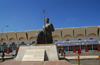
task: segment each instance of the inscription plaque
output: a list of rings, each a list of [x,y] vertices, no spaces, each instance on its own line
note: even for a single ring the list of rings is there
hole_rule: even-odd
[[[23,57],[22,61],[44,61],[44,56],[45,52],[44,54],[45,50],[43,49],[36,49],[34,50],[26,50],[26,51]]]

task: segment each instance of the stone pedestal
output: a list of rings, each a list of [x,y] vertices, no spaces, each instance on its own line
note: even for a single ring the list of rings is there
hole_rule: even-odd
[[[24,45],[26,46],[20,46],[16,59],[3,62],[4,63],[0,63],[0,65],[70,65],[72,64],[65,59],[61,60],[61,58],[59,61],[58,51],[57,50],[57,46],[54,44],[35,44],[37,45],[29,46]]]
[[[24,45],[26,46],[20,46],[16,59],[16,60],[21,61],[22,61],[23,57],[24,56],[26,51],[28,50],[32,50],[43,49],[45,50],[45,57],[44,61],[48,61],[46,60],[50,61],[54,61],[59,59],[58,54],[57,48],[56,44],[35,44],[37,45],[29,46]]]

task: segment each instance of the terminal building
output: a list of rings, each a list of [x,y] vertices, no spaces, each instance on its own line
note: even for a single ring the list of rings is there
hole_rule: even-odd
[[[86,52],[99,52],[100,50],[100,27],[98,26],[93,26],[89,27],[83,27],[71,28],[67,28],[55,29],[55,30],[52,34],[53,39],[53,43],[57,45],[57,48],[60,54],[64,49],[66,52],[67,53],[76,53],[78,49],[79,51],[80,49],[83,53]],[[8,54],[19,49],[20,45],[31,45],[35,43],[36,43],[36,33],[42,30],[32,30],[30,31],[22,31],[12,32],[0,33],[0,40],[1,38],[0,44],[1,46],[0,51],[3,51],[7,53]]]

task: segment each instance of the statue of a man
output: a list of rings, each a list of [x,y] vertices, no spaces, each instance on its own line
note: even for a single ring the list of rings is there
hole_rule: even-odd
[[[54,28],[52,24],[50,23],[49,22],[49,18],[47,18],[45,19],[46,23],[43,27],[43,31],[38,32],[36,42],[37,40],[37,44],[43,44],[47,43],[48,44],[53,42],[52,35],[53,30],[54,32]]]
[[[54,30],[54,28],[52,24],[50,23],[49,22],[49,18],[47,18],[45,19],[46,23],[43,27],[43,31],[45,32],[46,36],[47,43],[52,43],[53,41],[52,37],[52,33]]]

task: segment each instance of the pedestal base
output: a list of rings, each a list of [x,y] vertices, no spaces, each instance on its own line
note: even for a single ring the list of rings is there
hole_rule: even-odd
[[[23,57],[24,57],[27,50],[31,50],[44,49],[45,51],[44,61],[48,61],[46,60],[51,61],[55,61],[59,59],[58,55],[57,48],[56,44],[35,44],[37,45],[29,46],[25,46],[27,45],[21,46],[20,46],[16,59],[18,61],[22,61]],[[32,53],[26,55],[28,55],[28,56]],[[37,55],[39,55],[38,53]],[[39,61],[39,60],[38,59],[38,61]]]

